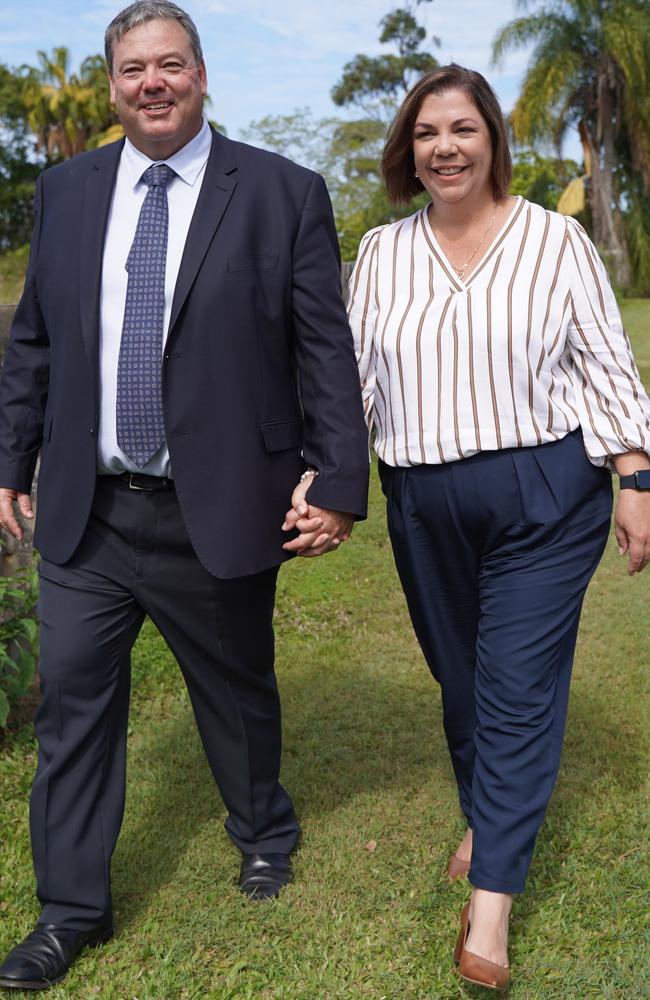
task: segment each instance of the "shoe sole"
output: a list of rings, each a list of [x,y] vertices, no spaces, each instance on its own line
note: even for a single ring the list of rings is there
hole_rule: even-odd
[[[455,970],[459,977],[468,983],[498,992],[506,992],[509,988],[509,983],[505,986],[496,986],[483,981],[474,980],[462,974],[457,967]]]
[[[0,978],[0,988],[11,990],[36,991],[48,989],[62,981],[68,973],[70,966],[62,975],[54,979],[45,980],[41,983],[36,983],[32,981],[9,980],[5,978]],[[97,948],[108,942],[113,937],[113,929],[111,928],[98,934],[97,936],[90,939],[85,943],[79,953],[86,947],[93,948]],[[78,955],[72,960],[75,961]]]
[[[32,981],[25,981],[0,979],[0,988],[12,990],[35,991],[48,989],[62,981],[67,973],[67,972],[61,976],[51,980],[46,981],[41,984],[36,984]]]

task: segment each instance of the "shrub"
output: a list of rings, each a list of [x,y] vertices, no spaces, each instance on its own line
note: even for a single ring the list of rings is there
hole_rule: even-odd
[[[6,725],[9,714],[16,702],[30,692],[35,674],[37,661],[37,626],[35,618],[35,611],[37,596],[37,578],[35,569],[31,567],[11,576],[0,578],[0,729]]]

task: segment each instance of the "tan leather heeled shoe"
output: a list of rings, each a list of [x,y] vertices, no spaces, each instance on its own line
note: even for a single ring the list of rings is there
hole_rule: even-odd
[[[470,983],[494,990],[503,991],[508,988],[510,980],[510,970],[509,965],[503,966],[492,962],[468,951],[465,946],[469,932],[469,902],[463,909],[461,917],[461,927],[454,951],[454,960],[458,967],[457,971],[464,980]]]
[[[471,862],[462,860],[454,853],[449,860],[447,870],[448,877],[450,881],[454,881],[458,879],[467,877],[470,867]]]

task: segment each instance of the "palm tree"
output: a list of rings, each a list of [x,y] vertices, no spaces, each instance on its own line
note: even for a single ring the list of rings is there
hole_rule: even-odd
[[[104,58],[98,55],[86,58],[82,64],[78,74],[69,74],[69,53],[66,47],[56,47],[51,55],[38,50],[39,67],[23,66],[21,71],[24,82],[23,98],[29,127],[36,137],[38,150],[45,149],[49,157],[59,156],[66,160],[96,143],[93,141],[117,121],[111,106]]]
[[[559,148],[568,128],[577,127],[582,145],[589,188],[594,240],[611,258],[616,282],[625,287],[631,283],[630,248],[638,278],[640,269],[650,282],[650,229],[647,225],[650,206],[650,7],[647,0],[517,0],[525,14],[502,27],[493,42],[493,62],[501,62],[507,50],[534,43],[533,55],[511,118],[515,139],[520,142],[552,139]]]

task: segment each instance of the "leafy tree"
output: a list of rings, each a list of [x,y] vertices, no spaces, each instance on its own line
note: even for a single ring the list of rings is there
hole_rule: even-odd
[[[389,53],[372,56],[358,54],[344,66],[341,78],[331,91],[332,99],[337,106],[351,106],[359,109],[366,117],[388,123],[404,95],[417,78],[438,65],[436,59],[422,47],[426,37],[426,29],[416,20],[415,9],[422,3],[428,3],[432,0],[409,0],[405,6],[392,11],[383,17],[380,22],[381,32],[379,40],[382,44],[396,46],[397,54]],[[433,45],[439,45],[439,39],[432,38]]]
[[[408,89],[419,75],[437,65],[436,59],[422,48],[427,30],[416,21],[415,8],[432,0],[409,0],[406,5],[390,12],[380,22],[380,43],[394,47],[398,51],[373,57],[360,54],[345,66],[340,80],[332,91],[333,100],[338,106],[358,109],[364,116],[350,121],[334,118],[315,120],[308,108],[297,109],[293,115],[268,117],[252,123],[242,137],[281,153],[320,172],[326,179],[332,198],[343,259],[355,258],[360,239],[367,230],[412,212],[424,200],[420,198],[399,211],[388,203],[380,176],[380,162],[387,126]]]
[[[39,62],[38,67],[24,66],[20,70],[24,81],[23,97],[27,124],[36,137],[38,151],[45,151],[50,158],[57,157],[67,159],[100,143],[105,132],[117,123],[117,118],[112,108],[104,58],[99,55],[89,56],[83,61],[77,75],[69,72],[69,50],[62,46],[54,49],[51,55],[39,50],[37,54]]]
[[[346,121],[335,118],[315,119],[309,108],[300,108],[290,115],[269,116],[252,123],[242,134],[242,138],[288,157],[322,174],[327,183],[332,199],[342,256],[344,260],[354,259],[361,238],[369,229],[414,211],[414,205],[398,210],[388,203],[380,176],[379,166],[385,134],[385,125],[373,119]]]
[[[631,284],[630,250],[637,278],[650,285],[650,228],[648,224],[650,187],[650,13],[648,0],[517,0],[525,14],[501,28],[493,44],[493,59],[500,63],[507,50],[534,43],[533,55],[511,118],[516,140],[528,143],[551,138],[559,147],[567,129],[577,126],[584,151],[586,172],[590,177],[590,204],[595,242],[610,256],[616,282],[625,287]]]
[[[11,150],[0,147],[0,251],[19,248],[30,240],[33,223],[33,200],[36,179],[42,167]]]
[[[559,200],[567,185],[583,173],[576,161],[542,156],[533,149],[524,149],[516,152],[513,158],[513,175],[509,193],[522,196],[553,211],[557,210]]]
[[[31,154],[31,137],[27,128],[23,98],[23,80],[7,66],[0,64],[0,250],[16,249],[30,240],[33,215],[32,208],[34,187],[37,175],[45,164],[42,158],[33,158]]]
[[[322,174],[331,188],[333,180],[331,169],[330,149],[336,128],[341,124],[338,118],[328,118],[316,119],[309,107],[296,108],[291,115],[269,115],[253,122],[240,134],[243,141],[255,143],[289,158]]]

